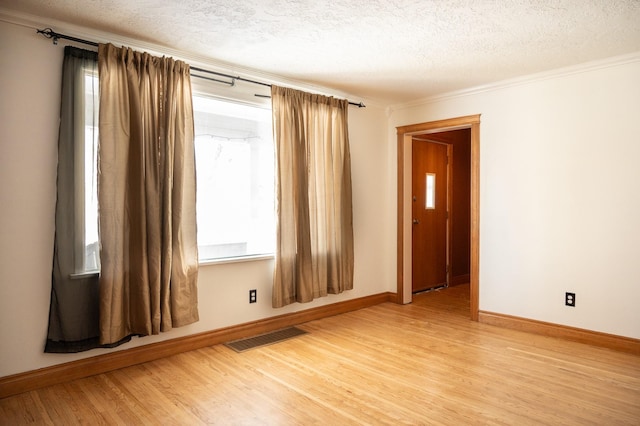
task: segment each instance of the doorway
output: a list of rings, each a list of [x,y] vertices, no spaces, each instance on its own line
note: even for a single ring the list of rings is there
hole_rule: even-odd
[[[397,127],[398,195],[397,236],[398,240],[397,251],[397,302],[403,304],[412,302],[412,230],[413,226],[412,209],[413,200],[412,187],[412,140],[415,135],[428,135],[461,129],[470,129],[470,163],[469,172],[470,176],[469,219],[470,235],[469,256],[469,282],[470,316],[472,320],[478,321],[479,301],[479,135],[480,115],[469,116]]]

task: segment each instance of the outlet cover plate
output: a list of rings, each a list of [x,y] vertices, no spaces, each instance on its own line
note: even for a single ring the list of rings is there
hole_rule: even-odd
[[[575,307],[575,300],[576,296],[575,293],[567,292],[565,294],[565,304],[566,306]]]

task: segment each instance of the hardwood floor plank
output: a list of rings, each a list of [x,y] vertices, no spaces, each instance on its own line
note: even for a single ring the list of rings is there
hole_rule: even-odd
[[[489,425],[640,425],[640,357],[636,355],[469,321],[468,286],[463,285],[444,290],[416,295],[411,305],[386,303],[299,325],[309,334],[239,354],[220,344],[79,380],[0,399],[0,425],[44,424],[51,425],[83,424],[242,425],[380,425],[419,424],[442,425],[476,424]]]
[[[420,395],[431,391],[430,387],[425,389],[424,383],[433,385],[433,393],[429,393],[428,399],[440,406],[453,409],[461,396],[465,396],[465,388],[468,382],[468,375],[463,371],[453,375],[448,366],[442,363],[446,358],[441,360],[432,359],[427,362],[418,355],[425,351],[422,349],[398,352],[397,350],[386,350],[380,342],[372,346],[382,349],[379,354],[373,352],[368,356],[364,355],[367,351],[361,351],[356,361],[352,362],[357,365],[365,365],[369,367],[368,375],[380,374],[380,379],[388,379],[392,375],[394,384],[405,390],[410,390],[410,397],[402,396],[402,398],[409,398],[413,395]],[[474,399],[472,394],[467,393],[467,398],[462,406],[469,408],[475,408],[475,413],[482,415],[482,408],[488,401],[481,399]],[[347,347],[349,343],[341,342],[334,349],[339,350],[343,347]],[[509,417],[512,421],[515,415],[523,416],[522,413],[512,412]],[[480,384],[489,383],[491,379],[489,374]],[[398,357],[407,361],[397,365]],[[422,402],[409,400],[414,406]],[[349,362],[349,354],[345,354],[345,362]],[[390,355],[384,356],[384,352],[390,352]],[[494,417],[490,420],[497,421],[498,419]],[[353,349],[349,348],[349,352],[353,352]],[[321,341],[315,344],[320,345]]]
[[[393,424],[412,416],[419,415],[425,418],[438,418],[434,414],[437,409],[435,405],[425,404],[424,399],[419,397],[420,385],[401,378],[390,380],[388,375],[380,370],[380,365],[365,366],[360,360],[352,363],[350,357],[343,357],[335,352],[320,350],[316,347],[317,359],[308,359],[298,362],[294,359],[288,358],[281,359],[281,363],[297,368],[290,380],[295,380],[304,377],[303,383],[309,383],[316,387],[319,380],[326,385],[327,389],[323,393],[333,394],[337,392],[347,405],[346,409],[352,410],[367,424],[378,423]],[[312,366],[329,357],[336,360],[335,366],[324,363],[322,369],[317,369]],[[437,400],[441,395],[433,393],[430,400]],[[400,406],[396,401],[402,401]]]
[[[53,425],[53,422],[40,402],[37,394],[28,393],[24,393],[13,398],[7,398],[6,403],[0,399],[0,424],[32,424]]]

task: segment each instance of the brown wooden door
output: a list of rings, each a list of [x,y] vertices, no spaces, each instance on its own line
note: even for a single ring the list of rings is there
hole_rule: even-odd
[[[422,141],[414,139],[412,143],[412,187],[413,193],[412,212],[413,216],[412,235],[412,292],[418,292],[447,284],[447,233],[448,199],[447,193],[448,185],[448,146],[444,144]]]

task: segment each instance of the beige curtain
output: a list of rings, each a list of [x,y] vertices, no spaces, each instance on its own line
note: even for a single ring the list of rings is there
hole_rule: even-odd
[[[126,336],[155,334],[198,321],[197,284],[198,263],[196,234],[194,132],[191,87],[188,64],[168,58],[160,58],[107,44],[99,46],[100,109],[99,126],[99,220],[101,247],[100,299],[100,339],[102,344],[118,341]]]
[[[353,241],[351,177],[347,121],[348,101],[272,86],[272,99],[274,134],[276,152],[277,242],[272,304],[276,308],[295,302],[308,302],[316,298],[353,289]]]

